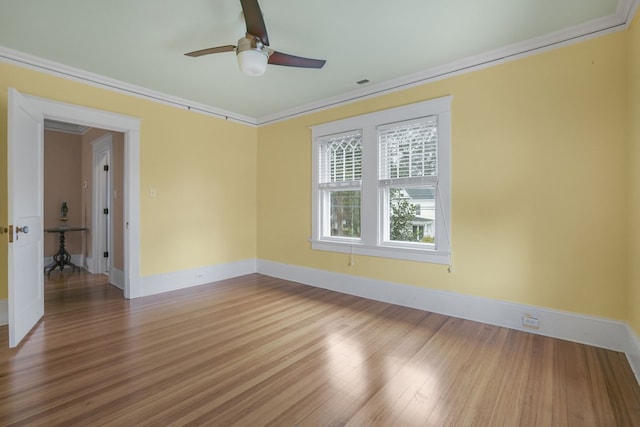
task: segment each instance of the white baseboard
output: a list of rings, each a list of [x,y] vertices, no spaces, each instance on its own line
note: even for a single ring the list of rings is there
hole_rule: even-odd
[[[86,256],[85,259],[85,263],[84,267],[88,272],[92,274],[96,274],[96,272],[93,259],[92,257]]]
[[[267,275],[366,298],[461,318],[547,336],[629,353],[629,328],[624,322],[533,306],[513,303],[443,291],[399,284],[349,275],[267,261],[258,260],[258,272]],[[536,330],[522,326],[522,318],[525,313],[540,320],[540,328]]]
[[[640,384],[640,340],[631,327],[628,327],[628,347],[626,351],[627,358],[631,367],[639,384]]]
[[[170,291],[182,289],[249,274],[255,273],[257,269],[255,259],[251,259],[241,261],[218,265],[209,266],[180,271],[143,277],[140,278],[140,297],[147,296]]]
[[[110,283],[118,288],[122,290],[124,290],[124,271],[113,268],[110,275]]]
[[[8,324],[8,300],[0,300],[0,326],[3,326]]]

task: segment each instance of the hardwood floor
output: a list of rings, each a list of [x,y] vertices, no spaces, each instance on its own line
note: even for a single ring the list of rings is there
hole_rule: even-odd
[[[103,276],[67,273],[54,275],[46,287],[46,316],[18,349],[7,349],[7,326],[0,327],[0,425],[67,425],[160,426],[168,425],[313,426],[415,426],[640,426],[640,391],[624,355],[620,353],[349,296],[256,274],[176,292],[126,301],[119,290],[106,284]]]

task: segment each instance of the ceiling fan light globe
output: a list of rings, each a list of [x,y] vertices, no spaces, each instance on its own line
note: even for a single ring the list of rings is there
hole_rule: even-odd
[[[240,69],[245,75],[257,77],[264,74],[268,61],[268,53],[259,49],[247,49],[249,50],[238,51],[237,56],[238,64]]]

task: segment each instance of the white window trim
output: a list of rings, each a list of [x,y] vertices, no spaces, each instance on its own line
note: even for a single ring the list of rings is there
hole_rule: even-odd
[[[312,153],[312,235],[310,240],[313,249],[336,252],[442,264],[451,264],[450,202],[451,182],[451,95],[435,99],[318,125],[311,127],[313,148]],[[377,126],[432,115],[438,116],[438,178],[436,210],[436,247],[414,247],[410,244],[397,244],[383,241],[380,201],[381,193],[378,184],[378,175]],[[321,229],[322,213],[321,191],[319,191],[319,176],[318,139],[323,136],[356,130],[361,128],[363,135],[362,163],[361,239],[323,237]],[[365,212],[376,212],[365,216]]]

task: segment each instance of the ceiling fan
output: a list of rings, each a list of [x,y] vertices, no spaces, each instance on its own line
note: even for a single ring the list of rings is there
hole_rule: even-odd
[[[236,51],[237,58],[239,66],[243,73],[250,76],[259,76],[264,73],[267,64],[304,68],[313,68],[318,69],[323,67],[326,61],[322,60],[300,57],[275,51],[269,47],[269,41],[262,13],[257,0],[240,0],[246,24],[246,35],[238,40],[237,46],[227,45],[204,49],[186,53],[185,56],[196,57],[205,55],[225,52]]]

